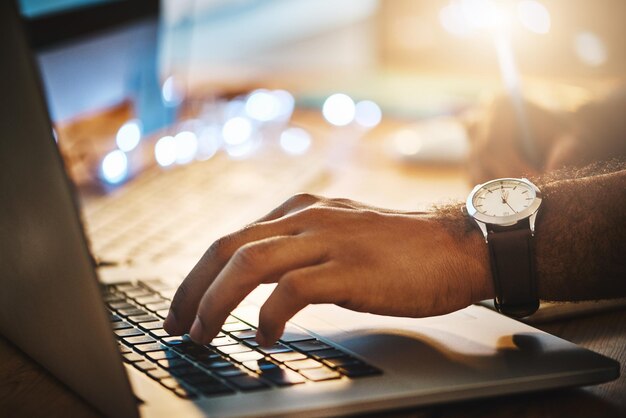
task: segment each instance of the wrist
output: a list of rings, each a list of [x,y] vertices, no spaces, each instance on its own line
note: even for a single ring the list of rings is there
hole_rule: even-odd
[[[482,235],[475,227],[473,230],[467,232],[465,238],[462,242],[463,247],[472,266],[468,271],[470,272],[468,279],[472,287],[472,303],[488,299],[493,299],[495,294],[494,284],[490,268],[489,253],[488,248]]]
[[[493,280],[491,274],[488,248],[482,235],[469,217],[465,216],[462,210],[463,204],[456,204],[437,209],[436,217],[446,231],[452,236],[452,240],[456,243],[452,257],[457,264],[462,280],[469,285],[468,294],[468,304],[475,303],[487,299],[492,299],[495,294]]]

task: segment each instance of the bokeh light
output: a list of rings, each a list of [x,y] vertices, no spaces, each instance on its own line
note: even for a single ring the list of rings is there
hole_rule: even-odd
[[[607,49],[605,43],[595,33],[588,31],[584,31],[576,34],[574,41],[574,48],[577,55],[582,62],[590,66],[596,67],[600,66],[606,62],[608,57]]]
[[[422,147],[423,142],[420,136],[416,131],[409,129],[402,129],[394,134],[392,139],[394,149],[399,153],[404,156],[411,156],[415,155],[419,152]]]
[[[164,82],[161,89],[162,99],[165,105],[170,106],[175,106],[179,105],[182,101],[184,97],[184,89],[181,82],[174,76],[169,76]]]
[[[382,118],[382,112],[379,106],[375,102],[368,100],[364,100],[358,102],[355,107],[355,121],[360,125],[366,128],[372,128],[376,126],[381,122]]]
[[[179,164],[186,164],[194,160],[196,153],[198,149],[198,141],[197,137],[194,132],[187,131],[183,131],[178,133],[174,138],[176,149],[176,162]]]
[[[258,147],[258,141],[247,140],[248,141],[235,145],[226,146],[225,150],[228,155],[233,158],[238,159],[244,158],[252,154]]]
[[[239,145],[244,143],[249,140],[253,132],[253,128],[250,120],[244,117],[235,117],[226,121],[222,129],[222,136],[226,144],[231,145]]]
[[[535,33],[541,34],[545,34],[550,31],[551,23],[551,17],[549,11],[543,4],[536,0],[523,0],[518,3],[517,8],[518,17],[523,26],[527,29]]]
[[[305,153],[311,147],[311,135],[304,129],[297,127],[291,127],[286,129],[281,133],[280,140],[280,144],[283,150],[288,153],[294,155],[300,155]]]
[[[322,112],[325,119],[331,124],[337,126],[344,126],[349,124],[354,120],[355,114],[355,103],[347,94],[338,93],[332,95],[327,98],[323,105]]]
[[[295,100],[292,94],[288,91],[278,89],[280,90],[274,90],[272,93],[277,100],[278,104],[278,114],[277,119],[284,120],[288,120],[291,116],[294,110]]]
[[[461,37],[469,35],[471,33],[471,29],[468,25],[463,15],[462,9],[454,3],[450,3],[442,8],[439,13],[439,21],[443,28],[448,32],[453,35]]]
[[[110,184],[117,184],[123,181],[128,176],[128,160],[125,153],[120,150],[114,150],[106,155],[102,161],[101,166],[101,173],[103,180]]]
[[[197,158],[200,160],[205,160],[209,159],[215,155],[219,149],[220,145],[219,132],[218,126],[211,125],[205,127],[202,129],[198,138],[198,149]]]
[[[160,138],[155,145],[155,158],[157,162],[160,166],[165,167],[169,166],[175,163],[177,158],[177,150],[175,138],[171,136],[165,136]]]
[[[121,126],[118,131],[116,135],[116,143],[119,149],[125,152],[129,152],[136,148],[139,143],[141,139],[142,131],[140,121],[136,119],[128,121]]]
[[[245,108],[246,114],[251,118],[263,122],[271,121],[278,117],[280,109],[280,104],[278,98],[271,92],[267,90],[257,90],[252,92],[246,100]]]

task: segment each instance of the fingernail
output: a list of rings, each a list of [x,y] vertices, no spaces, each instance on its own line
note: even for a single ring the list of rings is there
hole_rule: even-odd
[[[169,333],[174,332],[177,327],[177,322],[175,317],[172,311],[170,310],[163,324],[163,326]]]
[[[266,342],[267,340],[260,329],[257,329],[256,331],[256,335],[254,338],[256,341],[261,347],[265,347]]]
[[[267,338],[260,329],[257,329],[257,332],[255,338],[256,342],[262,347],[266,347],[268,346],[267,342]]]
[[[189,335],[193,341],[197,343],[201,343],[202,342],[203,334],[203,327],[201,322],[199,318],[197,317],[196,317],[189,332]]]

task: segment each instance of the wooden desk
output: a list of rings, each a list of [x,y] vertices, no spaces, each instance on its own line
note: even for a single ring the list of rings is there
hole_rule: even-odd
[[[622,365],[622,377],[613,382],[591,387],[467,402],[423,408],[372,414],[371,416],[413,417],[466,417],[470,416],[545,417],[559,416],[602,417],[626,416],[626,379],[623,374],[626,363],[626,310],[544,324],[541,329],[618,360]],[[389,158],[383,158],[384,144],[380,137],[394,126],[380,128],[376,135],[350,139],[363,145],[351,151],[349,147],[337,157],[341,162],[335,182],[317,191],[333,196],[343,196],[366,200],[372,204],[406,209],[423,207],[427,201],[440,200],[447,196],[458,199],[466,196],[468,185],[462,174],[462,167],[409,167],[398,164]],[[88,405],[4,338],[0,338],[0,417],[94,417],[99,416]],[[300,115],[299,124],[315,129],[320,126],[318,119]],[[337,140],[346,140],[345,136]]]

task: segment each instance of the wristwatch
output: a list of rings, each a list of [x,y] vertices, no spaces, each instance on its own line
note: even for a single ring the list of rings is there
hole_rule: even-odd
[[[519,318],[529,316],[539,308],[539,300],[537,294],[534,243],[535,222],[542,199],[541,193],[537,186],[525,178],[501,178],[477,185],[468,196],[465,209],[468,216],[474,220],[483,234],[489,248],[491,269],[494,282],[495,294],[494,304],[497,311],[509,316]]]

